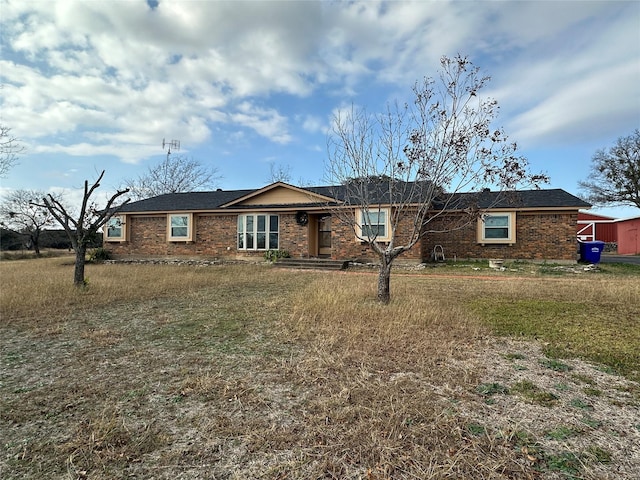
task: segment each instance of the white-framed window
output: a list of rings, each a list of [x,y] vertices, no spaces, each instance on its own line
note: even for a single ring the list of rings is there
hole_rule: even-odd
[[[391,232],[390,231],[390,208],[371,208],[369,209],[359,209],[356,214],[357,228],[357,234],[359,240],[366,239],[381,241],[390,241]]]
[[[192,241],[193,221],[193,215],[189,213],[182,213],[180,214],[168,214],[167,225],[167,235],[168,241]]]
[[[105,233],[105,237],[107,241],[124,241],[126,237],[125,224],[125,218],[122,216],[112,216],[106,223]]]
[[[237,245],[239,250],[275,250],[279,249],[279,216],[271,214],[246,214],[244,215],[238,215],[237,228]]]
[[[485,244],[514,244],[516,241],[516,229],[515,225],[516,217],[515,212],[496,212],[481,216],[478,221],[478,243]]]

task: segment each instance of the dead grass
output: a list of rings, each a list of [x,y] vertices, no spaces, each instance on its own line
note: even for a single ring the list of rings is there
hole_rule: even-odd
[[[515,278],[497,284],[491,279],[393,275],[391,305],[382,306],[375,302],[375,278],[368,275],[283,271],[260,265],[199,267],[119,265],[90,265],[88,289],[80,291],[59,285],[72,279],[72,266],[48,259],[35,262],[7,262],[0,264],[3,286],[0,296],[2,363],[0,383],[0,478],[157,478],[285,479],[290,478],[380,479],[451,478],[498,479],[576,478],[593,479],[632,478],[640,467],[640,386],[634,382],[573,358],[548,361],[537,342],[499,339],[491,332],[509,319],[509,304],[516,314],[540,302],[558,303],[558,308],[542,307],[535,315],[537,323],[558,332],[551,341],[540,333],[544,349],[561,342],[570,353],[577,329],[557,329],[555,323],[569,323],[582,304],[598,315],[613,311],[624,320],[601,333],[617,339],[609,344],[638,348],[634,335],[614,333],[622,327],[633,328],[640,280],[626,274],[616,286],[596,276]],[[553,395],[554,402],[540,402],[522,393],[533,389]],[[511,334],[525,323],[524,318],[503,332]]]
[[[20,260],[0,263],[2,286],[0,293],[0,310],[3,314],[4,321],[18,324],[24,321],[30,329],[42,319],[42,325],[48,328],[74,313],[105,307],[168,297],[190,295],[207,286],[211,286],[212,278],[207,268],[170,265],[141,265],[87,264],[85,272],[88,288],[76,289],[73,285],[73,257],[64,257],[33,260]],[[245,274],[245,282],[251,282],[251,276],[264,274],[265,267],[255,265],[254,272]],[[219,266],[217,281],[226,281],[230,266]],[[48,313],[43,317],[42,312]]]

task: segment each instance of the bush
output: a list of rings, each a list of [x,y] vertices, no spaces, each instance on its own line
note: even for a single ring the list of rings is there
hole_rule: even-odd
[[[100,263],[111,259],[111,253],[104,248],[100,247],[92,250],[89,256],[89,261],[95,263]]]
[[[23,236],[18,233],[4,228],[0,228],[0,250],[19,250],[24,249],[24,240]]]
[[[269,250],[265,252],[264,256],[265,260],[272,262],[274,262],[281,258],[289,258],[290,256],[288,251],[284,250]]]

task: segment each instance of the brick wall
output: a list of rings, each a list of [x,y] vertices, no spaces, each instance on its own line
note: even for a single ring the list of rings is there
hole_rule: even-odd
[[[332,257],[336,259],[353,259],[365,261],[377,259],[377,255],[367,243],[357,241],[352,227],[340,221],[336,218],[332,225],[332,247],[333,253]],[[411,226],[411,218],[407,218],[399,224],[396,234],[395,246],[405,245],[409,240],[408,238]],[[402,254],[398,259],[409,261],[421,262],[421,254],[420,241],[412,249]]]
[[[518,212],[516,216],[516,243],[512,245],[482,245],[477,243],[477,225],[476,220],[461,230],[445,233],[430,234],[423,238],[422,245],[422,255],[425,260],[429,259],[435,245],[442,245],[446,258],[450,259],[456,257],[460,259],[483,259],[496,258],[530,260],[553,260],[576,261],[577,242],[576,237],[577,212]],[[444,228],[445,220],[429,224],[429,228],[436,230]]]
[[[105,247],[117,256],[194,256],[221,257],[236,253],[236,228],[237,216],[233,215],[194,215],[195,241],[191,242],[167,242],[167,215],[161,215],[127,216],[127,231],[128,241],[121,243],[105,243]]]
[[[308,226],[299,225],[296,221],[295,214],[280,214],[279,219],[279,248],[288,252],[292,258],[305,258],[309,256]]]
[[[201,214],[194,214],[195,242],[167,242],[167,218],[165,214],[159,215],[127,215],[127,242],[105,242],[105,247],[116,256],[148,256],[152,257],[175,256],[191,256],[249,258],[264,256],[264,251],[243,251],[237,249],[237,215]],[[308,228],[297,224],[294,214],[279,214],[280,228],[279,248],[288,251],[293,257],[308,256]]]
[[[478,245],[476,237],[476,221],[463,229],[441,234],[429,234],[410,250],[399,257],[399,261],[416,262],[429,259],[435,245],[442,245],[447,259],[455,257],[462,259],[498,258],[532,260],[576,260],[576,236],[577,212],[548,212],[518,213],[516,219],[516,244],[512,246],[506,245]],[[127,229],[128,241],[120,243],[105,242],[105,247],[117,256],[139,256],[162,257],[169,256],[250,258],[264,256],[264,251],[237,251],[237,215],[194,214],[195,242],[166,242],[167,219],[165,214],[155,215],[127,215]],[[376,260],[377,256],[367,244],[356,241],[352,228],[335,217],[332,223],[332,259]],[[309,227],[296,224],[295,214],[280,214],[279,248],[289,252],[292,257],[309,257]],[[408,220],[399,226],[395,245],[406,244],[411,225]],[[444,227],[440,222],[435,222],[429,226],[435,229]]]

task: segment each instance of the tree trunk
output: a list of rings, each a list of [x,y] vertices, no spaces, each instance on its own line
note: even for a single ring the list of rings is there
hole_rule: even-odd
[[[85,267],[86,245],[78,245],[75,249],[76,254],[75,257],[74,282],[74,286],[79,287],[85,286],[85,280],[84,273]]]
[[[380,255],[381,263],[379,272],[378,285],[377,297],[380,302],[387,305],[390,301],[390,286],[391,266],[392,260],[385,255]]]
[[[39,232],[37,232],[31,235],[31,239],[33,246],[35,254],[38,258],[40,255],[39,236]]]

